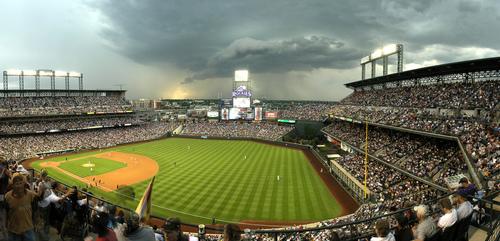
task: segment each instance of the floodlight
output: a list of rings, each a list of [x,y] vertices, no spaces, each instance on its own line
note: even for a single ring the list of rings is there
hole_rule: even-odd
[[[361,59],[361,64],[362,64],[366,63],[370,61],[370,56],[366,56]]]
[[[48,70],[39,70],[39,76],[53,76],[53,73],[55,72]]]
[[[397,52],[397,45],[395,44],[390,44],[383,47],[383,54],[386,55],[391,54]]]
[[[26,76],[36,76],[37,72],[34,70],[23,70],[23,75]]]
[[[9,69],[11,70],[7,70],[7,75],[21,75],[22,70],[21,72],[21,70]]]
[[[248,70],[236,70],[235,73],[235,81],[248,81],[248,77],[249,73]]]
[[[371,54],[370,59],[373,60],[379,58],[382,56],[382,49],[377,49]]]
[[[68,73],[64,71],[55,71],[55,76],[60,77],[66,77]]]
[[[72,77],[81,77],[81,73],[76,72],[72,71],[73,72],[69,72],[69,76]]]

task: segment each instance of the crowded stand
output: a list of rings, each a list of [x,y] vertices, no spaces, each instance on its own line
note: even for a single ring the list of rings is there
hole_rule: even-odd
[[[436,175],[442,178],[447,174],[451,174],[467,172],[466,166],[460,155],[458,147],[455,143],[428,137],[414,135],[410,134],[404,135],[398,133],[384,128],[373,127],[368,130],[369,135],[368,140],[368,152],[374,154],[386,161],[395,164],[412,173],[420,177],[424,177],[433,180]],[[354,145],[359,148],[364,149],[365,131],[364,126],[362,125],[337,120],[322,130],[345,141]],[[446,172],[442,169],[447,166]]]
[[[62,151],[65,150],[77,150],[103,148],[126,143],[149,140],[161,137],[177,128],[178,124],[174,122],[158,122],[126,127],[97,129],[72,132],[45,134],[4,137],[0,138],[0,156],[4,156],[6,159],[21,160],[36,157],[41,153]]]
[[[367,120],[371,122],[405,128],[454,136],[458,137],[469,155],[469,159],[473,162],[484,177],[491,178],[497,177],[500,170],[499,154],[500,150],[500,129],[498,123],[492,122],[488,119],[479,117],[474,117],[456,116],[452,117],[432,115],[427,112],[415,109],[393,108],[385,108],[376,110],[372,107],[348,106],[344,106],[338,105],[332,113],[337,116],[347,117],[359,120]],[[342,134],[343,138],[349,135]]]
[[[232,122],[200,122],[196,123],[188,123],[184,125],[182,134],[192,136],[206,136],[230,138],[230,137],[247,138],[256,138],[268,140],[278,140],[293,129],[293,127],[289,126],[278,125],[273,123],[261,122],[262,123]]]
[[[132,110],[130,104],[121,97],[103,96],[54,96],[49,97],[8,97],[0,98],[0,117],[13,117],[36,116],[59,115],[69,115],[86,113],[90,112],[111,113],[119,113]]]
[[[143,123],[134,116],[126,115],[128,116],[114,116],[98,117],[94,116],[91,118],[80,118],[74,117],[70,119],[44,119],[33,121],[34,120],[16,121],[6,121],[0,122],[0,134],[17,134],[36,133],[63,130],[73,130],[89,128],[101,126],[108,127],[120,126],[126,124],[130,124],[135,125]]]
[[[279,114],[280,118],[285,119],[300,120],[304,120],[323,121],[326,117],[326,113],[334,107],[334,103],[318,103],[314,104],[306,103],[291,104],[293,105],[284,106],[279,109]]]
[[[402,107],[425,108],[469,109],[481,108],[488,109],[494,109],[498,104],[500,100],[500,81],[494,80],[469,83],[462,83],[464,82],[425,85],[406,87],[398,87],[378,90],[360,91],[356,91],[341,101],[342,104],[368,106],[381,106]]]
[[[375,200],[383,204],[388,209],[400,209],[408,205],[406,203],[419,203],[436,198],[440,193],[436,190],[432,189],[427,185],[417,181],[408,179],[406,176],[386,166],[375,161],[369,160],[368,163],[369,167],[368,172],[367,186],[369,190],[376,194]],[[337,160],[339,164],[356,178],[359,182],[364,182],[364,157],[359,154],[349,154]]]

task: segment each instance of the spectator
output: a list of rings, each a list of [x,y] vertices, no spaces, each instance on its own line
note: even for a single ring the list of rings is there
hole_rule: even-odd
[[[9,240],[18,240],[35,241],[35,236],[33,222],[31,203],[37,198],[41,196],[44,190],[40,188],[37,193],[36,193],[26,188],[27,183],[24,176],[20,174],[15,174],[12,179],[12,190],[6,193],[5,200],[8,207],[7,222],[7,229],[9,233]]]
[[[118,240],[123,241],[155,241],[155,235],[153,229],[147,226],[142,225],[140,222],[139,217],[136,213],[133,213],[127,217],[125,221],[125,227],[123,231],[122,232],[123,236],[118,236]],[[124,238],[120,240],[120,237]]]
[[[428,238],[430,238],[434,236],[437,232],[437,228],[431,217],[429,215],[428,207],[425,205],[419,205],[414,208],[418,221],[418,225],[413,228],[414,238],[415,241],[424,241]]]
[[[394,236],[390,231],[389,222],[388,224],[387,220],[380,220],[376,222],[375,227],[375,232],[377,236],[378,237],[373,237],[369,240],[372,241],[395,241],[395,237]]]
[[[156,225],[153,225],[153,229],[155,236],[155,240],[158,241],[164,241],[164,235],[161,231],[161,230],[158,229]]]
[[[163,227],[164,232],[166,235],[166,240],[171,241],[188,241],[188,237],[183,234],[181,230],[181,223],[179,219],[177,218],[170,218],[166,220],[166,222]]]
[[[224,227],[224,241],[239,241],[241,238],[241,231],[239,227],[237,225],[233,224],[226,224]]]
[[[409,241],[413,240],[413,237],[411,229],[408,225],[408,220],[405,216],[404,214],[397,214],[395,218],[397,223],[396,227],[395,228],[395,240],[398,241]]]
[[[50,204],[60,202],[71,195],[71,190],[61,197],[57,196],[52,189],[52,183],[48,179],[46,170],[42,170],[41,175],[41,179],[38,185],[38,189],[43,189],[44,191],[41,197],[41,199],[38,203],[38,208],[35,213],[36,213],[36,222],[37,226],[36,233],[39,240],[44,241],[49,241],[50,221],[50,215],[51,208]]]
[[[439,202],[438,202],[442,212],[444,213],[439,219],[437,226],[443,230],[454,225],[457,221],[457,213],[455,209],[453,207],[449,198],[444,198],[439,200]]]
[[[98,212],[92,217],[91,224],[94,228],[94,232],[98,235],[95,241],[117,241],[117,239],[116,235],[114,231],[108,227],[109,217],[108,213],[102,212]]]
[[[473,211],[473,207],[472,205],[463,195],[459,194],[455,194],[453,197],[455,205],[457,206],[457,214],[458,220],[461,220],[471,215]]]
[[[7,219],[7,215],[5,207],[6,206],[5,199],[5,194],[6,194],[8,190],[9,180],[11,176],[11,174],[8,168],[8,164],[6,160],[5,160],[0,155],[0,240],[6,240],[7,238],[7,231],[6,227]]]
[[[468,178],[464,177],[459,180],[459,182],[460,186],[457,191],[461,196],[465,196],[467,198],[473,197],[476,194],[477,190],[475,184],[469,182]]]

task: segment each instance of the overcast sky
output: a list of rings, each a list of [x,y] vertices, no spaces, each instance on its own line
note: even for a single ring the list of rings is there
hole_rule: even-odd
[[[98,89],[128,89],[127,98],[192,98],[229,97],[231,93],[233,72],[237,68],[249,68],[255,97],[283,99],[340,100],[351,92],[343,84],[361,79],[359,60],[375,49],[390,43],[403,43],[405,50],[405,69],[478,58],[500,56],[500,0],[424,0],[414,1],[392,0],[250,0],[94,0],[16,0],[0,2],[0,27],[0,70],[15,69],[48,69],[84,72],[84,88]],[[9,86],[15,89],[17,80],[12,77]],[[26,79],[27,88],[35,85],[33,80]],[[65,84],[61,81],[56,85],[62,88]],[[48,82],[43,82],[42,87],[49,87]]]

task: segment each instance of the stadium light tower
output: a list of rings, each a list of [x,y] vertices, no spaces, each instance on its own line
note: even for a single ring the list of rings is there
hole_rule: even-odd
[[[23,70],[12,69],[3,71],[3,87],[4,91],[9,90],[9,82],[8,80],[9,76],[17,76],[19,79],[19,90],[24,90],[24,77],[28,76],[35,77],[35,90],[40,90],[40,77],[50,78],[50,89],[55,92],[56,84],[56,78],[64,78],[65,84],[65,90],[69,91],[70,87],[70,83],[69,85],[70,78],[77,78],[79,86],[79,90],[83,90],[83,74],[76,72],[56,71],[47,69],[31,70]],[[23,95],[23,92],[20,93]],[[36,93],[39,94],[39,92]]]
[[[388,59],[390,55],[397,54],[397,73],[402,72],[403,70],[403,44],[390,44],[378,49],[377,49],[369,55],[364,57],[361,59],[362,75],[362,80],[364,80],[366,76],[366,65],[370,63],[371,65],[371,78],[374,78],[376,75],[376,64],[377,60],[382,59],[383,71],[383,75],[388,75]]]

